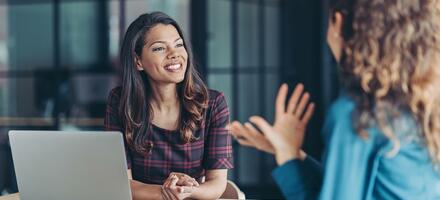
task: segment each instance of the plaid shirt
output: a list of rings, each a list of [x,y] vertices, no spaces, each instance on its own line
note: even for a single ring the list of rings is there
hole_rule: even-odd
[[[185,144],[179,132],[167,130],[158,127],[151,124],[151,129],[146,134],[148,134],[148,143],[153,145],[151,151],[145,155],[140,154],[127,147],[127,143],[125,143],[126,155],[128,168],[132,170],[133,179],[150,184],[162,184],[171,172],[181,172],[199,180],[205,174],[205,170],[216,169],[228,169],[233,168],[231,137],[225,127],[229,122],[229,112],[224,95],[214,90],[209,90],[209,105],[206,111],[205,118],[201,128],[193,135],[200,138],[196,141]],[[107,105],[105,121],[105,129],[109,131],[119,131],[124,133],[124,126],[118,111],[121,93],[121,86],[111,90]]]

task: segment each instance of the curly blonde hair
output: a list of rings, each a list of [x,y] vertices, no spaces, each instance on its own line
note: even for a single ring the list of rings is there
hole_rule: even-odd
[[[386,137],[394,142],[394,148],[392,152],[397,153],[400,143],[389,123],[389,119],[400,115],[402,111],[410,113],[418,125],[422,137],[430,153],[432,160],[436,163],[440,163],[440,47],[440,19],[438,1],[433,0],[333,0],[333,12],[339,11],[345,16],[344,33],[345,44],[340,64],[341,68],[342,82],[356,101],[356,110],[354,114],[354,125],[361,137],[368,137],[367,129],[374,124],[378,125]]]

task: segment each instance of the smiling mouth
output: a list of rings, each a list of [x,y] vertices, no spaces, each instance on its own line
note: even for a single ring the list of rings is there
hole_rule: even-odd
[[[175,72],[173,71],[177,71],[181,69],[182,68],[182,64],[178,63],[174,64],[172,64],[165,66],[165,70]]]

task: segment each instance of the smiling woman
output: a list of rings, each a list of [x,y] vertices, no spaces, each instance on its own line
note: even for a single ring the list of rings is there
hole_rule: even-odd
[[[188,58],[188,54],[184,47],[183,40],[174,26],[170,25],[159,24],[151,28],[146,39],[147,42],[143,48],[143,51],[141,57],[137,57],[136,62],[137,69],[140,71],[145,70],[149,77],[150,84],[173,83],[178,83],[184,80],[187,62]]]
[[[191,51],[178,24],[168,16],[159,11],[139,16],[129,27],[125,35],[121,50],[121,59],[123,75],[122,87],[118,87],[112,90],[109,96],[105,121],[105,129],[119,131],[124,134],[129,175],[132,174],[131,186],[134,199],[182,199],[186,198],[207,199],[218,199],[225,189],[227,178],[227,169],[232,168],[232,149],[230,135],[225,127],[229,121],[229,113],[223,93],[208,89],[201,79],[193,64]]]

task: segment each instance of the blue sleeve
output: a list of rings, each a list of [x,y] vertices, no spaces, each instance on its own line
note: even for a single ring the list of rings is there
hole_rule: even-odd
[[[325,122],[323,128],[323,136],[325,145],[323,159],[323,168],[315,161],[311,157],[307,157],[305,161],[295,160],[289,161],[275,169],[272,174],[275,181],[281,190],[286,199],[319,199],[323,200],[344,199],[363,199],[364,194],[369,182],[369,176],[371,164],[370,161],[374,156],[374,143],[371,139],[365,140],[360,138],[354,129],[352,121],[352,112],[354,109],[354,102],[346,96],[342,96],[333,104],[327,113]],[[375,135],[373,130],[369,136]]]
[[[320,164],[315,160],[308,155],[304,161],[302,161],[297,159],[288,161],[282,165],[276,168],[272,173],[273,178],[283,194],[286,199],[291,200],[313,199],[317,199],[321,185],[322,179],[322,168]]]

